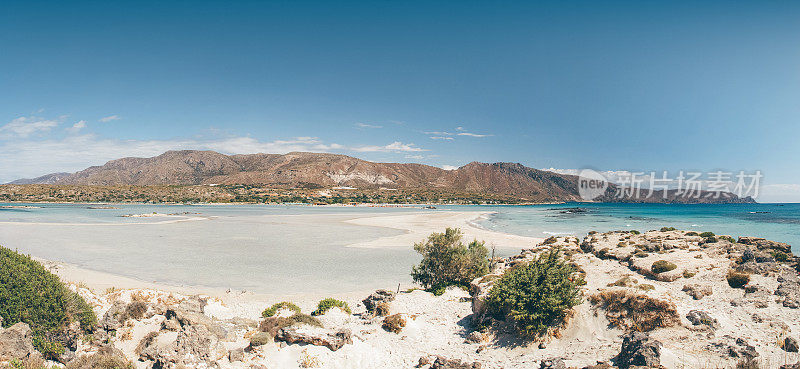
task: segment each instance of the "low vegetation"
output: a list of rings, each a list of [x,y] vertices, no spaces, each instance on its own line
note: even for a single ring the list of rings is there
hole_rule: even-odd
[[[750,275],[748,273],[744,272],[737,271],[731,270],[727,275],[726,279],[731,288],[742,288],[749,283],[750,279]]]
[[[404,318],[399,314],[396,314],[388,316],[383,320],[382,327],[385,331],[396,333],[400,333],[405,326],[406,322]]]
[[[298,306],[290,302],[285,301],[274,304],[262,312],[262,317],[266,318],[274,316],[277,312],[284,309],[289,310],[293,312],[293,314],[297,314],[301,312],[301,310]]]
[[[413,249],[424,257],[418,266],[413,267],[411,275],[414,281],[422,285],[427,290],[440,295],[447,286],[456,286],[467,287],[472,280],[489,272],[488,250],[482,242],[475,240],[465,246],[462,240],[462,234],[459,228],[447,228],[444,233],[432,233],[424,242],[416,243]]]
[[[134,365],[127,360],[120,352],[116,353],[110,348],[104,348],[93,354],[81,356],[71,361],[67,364],[65,369],[135,369]]]
[[[64,351],[63,341],[67,325],[77,320],[86,332],[94,329],[97,319],[91,307],[84,299],[64,285],[58,277],[48,271],[39,263],[29,257],[0,246],[0,308],[0,315],[3,327],[8,327],[19,322],[27,323],[32,328],[34,345],[46,358],[53,359],[61,355]]]
[[[673,227],[662,227],[660,230],[661,232],[674,231],[677,229]]]
[[[489,313],[501,319],[511,319],[520,333],[535,338],[557,330],[564,326],[572,308],[581,302],[581,293],[578,287],[584,283],[577,274],[577,270],[563,259],[559,249],[553,249],[538,256],[532,261],[507,271],[503,275],[493,286],[487,299]]]
[[[346,302],[332,298],[327,298],[319,301],[317,309],[310,314],[313,316],[323,315],[332,308],[337,307],[349,314],[353,314],[351,310]]]
[[[606,290],[589,297],[590,302],[606,311],[606,316],[612,325],[619,327],[627,331],[638,331],[647,332],[656,328],[673,326],[679,324],[680,318],[674,303],[656,299],[643,294],[621,290]]]
[[[666,272],[673,270],[677,268],[677,265],[671,262],[664,260],[659,260],[655,262],[651,265],[651,270],[654,274],[658,274]]]
[[[322,323],[316,318],[306,314],[298,313],[288,317],[273,317],[265,318],[259,325],[259,330],[268,333],[273,337],[277,334],[280,329],[298,324],[304,324],[316,327],[323,327]]]
[[[704,238],[715,237],[715,234],[712,232],[702,232],[704,233],[700,233],[699,236]]]

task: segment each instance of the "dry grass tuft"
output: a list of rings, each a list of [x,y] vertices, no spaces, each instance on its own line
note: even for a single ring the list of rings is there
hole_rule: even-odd
[[[612,325],[617,326],[627,331],[638,331],[645,332],[662,327],[668,327],[680,324],[680,319],[674,303],[656,299],[643,294],[620,290],[608,290],[588,297],[591,303],[604,309],[608,318]]]

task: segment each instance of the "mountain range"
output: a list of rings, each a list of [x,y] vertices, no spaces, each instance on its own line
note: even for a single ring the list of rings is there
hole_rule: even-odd
[[[128,157],[110,161],[101,166],[93,166],[75,173],[54,173],[32,179],[20,179],[9,184],[81,185],[102,186],[134,185],[138,186],[169,185],[259,185],[283,188],[329,188],[433,190],[463,193],[501,195],[532,202],[567,201],[581,201],[577,185],[578,177],[526,167],[518,163],[487,163],[473,162],[453,170],[449,170],[421,164],[375,163],[344,155],[324,153],[293,152],[286,154],[261,154],[227,155],[212,151],[183,150],[166,152],[158,156],[147,158]],[[596,201],[619,202],[753,202],[750,198],[741,199],[732,194],[717,198],[702,196],[696,199],[684,198],[669,190],[665,199],[658,190],[650,197],[639,196],[619,199],[615,194],[619,188],[611,183],[605,193]]]

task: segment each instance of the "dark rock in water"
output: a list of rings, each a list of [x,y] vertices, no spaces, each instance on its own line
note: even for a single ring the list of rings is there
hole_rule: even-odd
[[[374,313],[378,305],[385,303],[392,302],[395,298],[395,293],[390,291],[384,290],[377,290],[372,294],[362,301],[366,308],[369,313]]]
[[[798,352],[799,346],[798,348],[798,343],[797,339],[790,337],[786,337],[782,346],[783,349],[788,352]]]
[[[702,311],[696,310],[691,310],[686,316],[689,321],[694,325],[705,325],[713,329],[718,329],[719,325],[718,321],[707,313]]]
[[[481,369],[481,364],[477,362],[470,363],[455,359],[447,359],[441,356],[436,356],[432,361],[430,368],[433,369]],[[422,363],[424,359],[420,358],[420,363]],[[431,362],[430,357],[426,361]]]
[[[0,361],[7,361],[13,359],[21,359],[38,358],[42,356],[34,347],[32,341],[32,332],[28,324],[20,322],[0,332]]]
[[[621,351],[614,359],[614,363],[620,368],[625,369],[636,366],[655,367],[660,366],[660,350],[662,345],[659,341],[650,339],[648,333],[638,332],[632,332],[623,336],[623,341]]]
[[[553,358],[551,359],[543,360],[540,364],[540,369],[566,369],[566,366],[562,358]]]

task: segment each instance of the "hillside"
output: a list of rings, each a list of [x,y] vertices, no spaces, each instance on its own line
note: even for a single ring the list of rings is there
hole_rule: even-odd
[[[292,189],[315,189],[339,187],[351,187],[360,190],[400,189],[407,190],[513,197],[521,201],[534,202],[581,201],[577,188],[577,177],[529,168],[517,163],[485,163],[473,162],[452,171],[421,164],[377,163],[339,154],[295,152],[282,154],[226,155],[212,151],[187,151],[169,151],[159,156],[148,158],[124,158],[110,161],[102,166],[94,166],[72,174],[57,173],[22,182],[26,184],[44,184],[94,186],[219,185],[253,185]],[[657,191],[651,198],[629,198],[622,201],[645,202],[688,202],[671,192],[664,201]],[[747,202],[753,200],[731,197],[719,199],[702,198],[701,202]],[[621,201],[615,197],[616,187],[611,185],[600,201]]]

